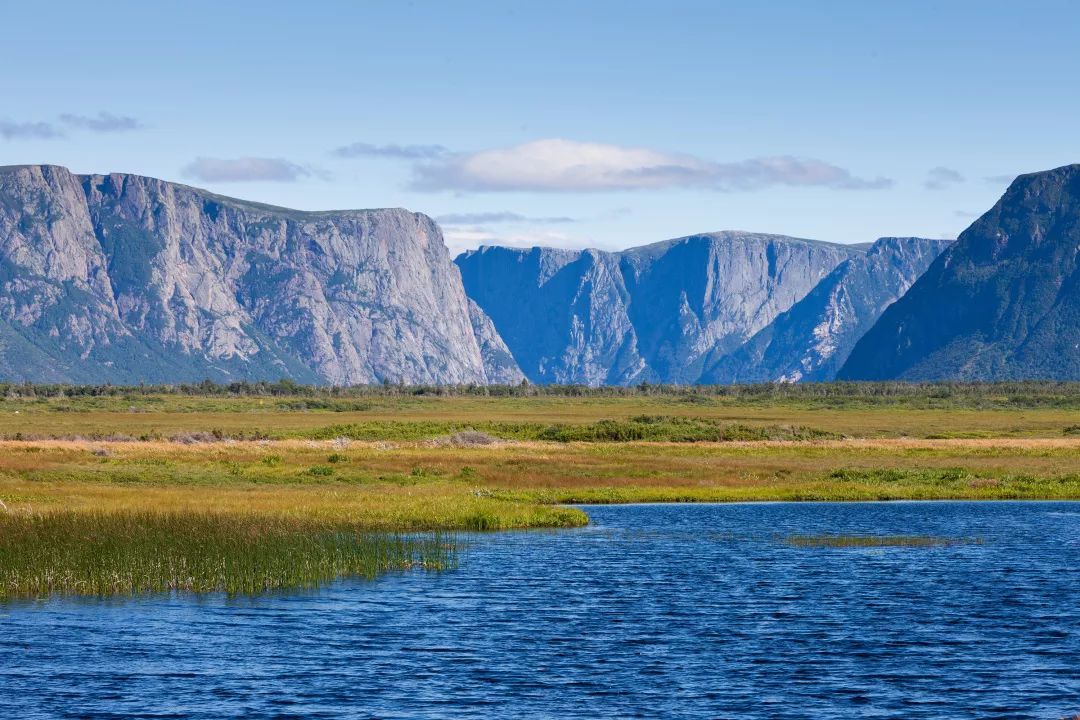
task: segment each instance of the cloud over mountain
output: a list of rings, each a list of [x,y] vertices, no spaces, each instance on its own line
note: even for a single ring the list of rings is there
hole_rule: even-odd
[[[185,176],[205,182],[249,182],[254,181],[291,182],[314,174],[311,170],[305,167],[281,158],[242,157],[230,159],[199,157],[182,169]]]
[[[9,119],[0,119],[0,138],[7,140],[26,140],[57,139],[67,137],[62,125],[72,129],[100,133],[120,132],[139,129],[143,125],[135,118],[102,111],[93,116],[74,113],[64,113],[58,116],[59,126],[55,123],[46,121],[16,121]]]
[[[366,157],[375,157],[412,160],[430,159],[444,156],[448,151],[445,147],[436,144],[428,145],[404,145],[394,144],[378,145],[360,142],[356,142],[349,145],[341,146],[332,151],[334,155],[345,158]]]
[[[60,121],[69,126],[94,132],[105,133],[130,131],[141,128],[142,124],[135,118],[128,116],[122,116],[102,111],[94,116],[90,116],[71,113],[66,113],[59,116]]]
[[[0,136],[6,140],[27,139],[52,139],[62,137],[64,133],[48,122],[19,122],[4,119],[0,121]]]
[[[923,184],[924,188],[930,190],[942,190],[954,185],[965,181],[963,175],[956,170],[942,166],[938,166],[928,171],[927,178]]]
[[[690,155],[664,152],[646,148],[582,142],[555,138],[538,140],[510,147],[467,153],[448,153],[415,165],[413,186],[415,190],[492,192],[509,191],[565,192],[614,191],[696,187],[724,192],[751,191],[775,186],[820,187],[836,189],[877,189],[890,187],[894,182],[884,177],[870,179],[858,177],[845,169],[821,160],[791,156],[760,157],[734,162],[715,162]]]
[[[566,224],[576,222],[575,218],[562,216],[544,217],[536,217],[526,216],[519,213],[506,211],[499,211],[495,212],[453,213],[438,216],[435,218],[440,224],[451,225],[497,224],[506,223],[555,224]]]

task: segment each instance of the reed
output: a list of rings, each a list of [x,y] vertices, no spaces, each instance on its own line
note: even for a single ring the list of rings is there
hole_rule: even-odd
[[[45,513],[0,512],[0,599],[44,597],[54,595],[110,596],[176,592],[248,594],[295,588],[311,588],[344,577],[372,578],[383,572],[416,568],[439,570],[455,565],[460,545],[451,537],[438,534],[411,535],[358,532],[342,524],[320,523],[311,520],[250,514],[225,514],[206,512],[85,512],[65,511]]]

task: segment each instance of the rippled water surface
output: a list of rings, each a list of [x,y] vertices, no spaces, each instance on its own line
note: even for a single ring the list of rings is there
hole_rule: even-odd
[[[316,592],[247,599],[178,597],[114,601],[64,601],[0,606],[0,717],[474,717],[991,718],[1058,718],[1080,712],[1080,503],[820,504],[588,507],[594,525],[575,531],[491,534],[474,538],[461,569],[441,574],[407,573],[368,582],[344,582]],[[939,536],[965,542],[931,547],[832,548],[792,546],[785,537],[825,533]]]

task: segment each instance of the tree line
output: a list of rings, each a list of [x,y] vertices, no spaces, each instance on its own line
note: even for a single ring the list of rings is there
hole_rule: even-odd
[[[931,400],[968,399],[1006,400],[1010,397],[1047,400],[1074,400],[1080,398],[1080,382],[1020,381],[983,383],[975,382],[879,382],[765,383],[746,385],[680,385],[644,382],[629,386],[539,385],[525,381],[518,385],[459,384],[453,385],[390,383],[345,386],[302,384],[288,379],[220,382],[211,381],[133,385],[0,382],[0,398],[116,397],[163,395],[206,397],[291,397],[314,398],[413,397],[674,397],[690,402],[726,398],[736,400],[843,400],[903,398],[923,398]]]

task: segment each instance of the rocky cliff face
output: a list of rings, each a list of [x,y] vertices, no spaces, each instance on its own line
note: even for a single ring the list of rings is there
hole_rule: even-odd
[[[773,235],[730,232],[680,239],[622,253],[630,291],[637,301],[632,308],[632,318],[639,330],[645,355],[658,378],[671,382],[700,382],[706,369],[737,348],[811,291],[837,265],[861,251],[840,245]]]
[[[457,262],[470,297],[486,312],[522,370],[534,383],[624,384],[635,380],[645,368],[637,353],[626,309],[628,299],[616,256],[591,250],[570,251],[541,248],[526,250],[498,247],[488,247],[459,256]]]
[[[619,252],[483,247],[451,262],[437,226],[426,216],[401,210],[300,212],[227,198],[178,184],[124,174],[79,176],[52,166],[0,167],[0,379],[118,383],[291,378],[301,382],[518,383],[527,376],[532,382],[603,384],[830,380],[868,327],[881,315],[873,339],[849,359],[850,377],[1075,377],[1077,360],[1077,168],[1023,178],[931,271],[936,285],[915,284],[918,303],[906,297],[883,314],[946,245],[914,238],[883,238],[868,249],[772,235],[728,232],[692,236]]]
[[[516,361],[490,319],[478,305],[470,299],[468,305],[470,319],[475,337],[479,345],[487,382],[493,384],[516,385],[521,383],[525,378]]]
[[[773,235],[728,232],[687,237],[617,253],[489,247],[463,254],[457,259],[468,294],[486,311],[528,379],[541,383],[627,384],[646,380],[687,383],[700,381],[708,370],[801,299],[839,264],[864,252],[857,248]]]
[[[890,305],[903,295],[939,254],[950,245],[950,241],[915,238],[881,238],[870,246],[865,255],[854,256],[841,263],[806,296],[753,337],[735,352],[725,357],[705,374],[705,381],[720,384],[766,382],[828,381],[833,379],[856,343]]]
[[[1029,379],[1080,379],[1080,164],[1018,177],[994,207],[974,223],[929,268],[900,300],[890,306],[857,344],[837,376],[845,379],[968,380]]]
[[[397,209],[307,213],[249,203],[158,180],[124,174],[77,176],[59,167],[21,166],[0,169],[0,376],[17,379],[121,382],[290,377],[308,382],[363,383],[386,380],[414,383],[489,382],[482,352],[497,358],[497,338],[485,337],[478,343],[468,301],[437,226],[426,216]],[[504,357],[491,369],[498,378],[514,377]]]

